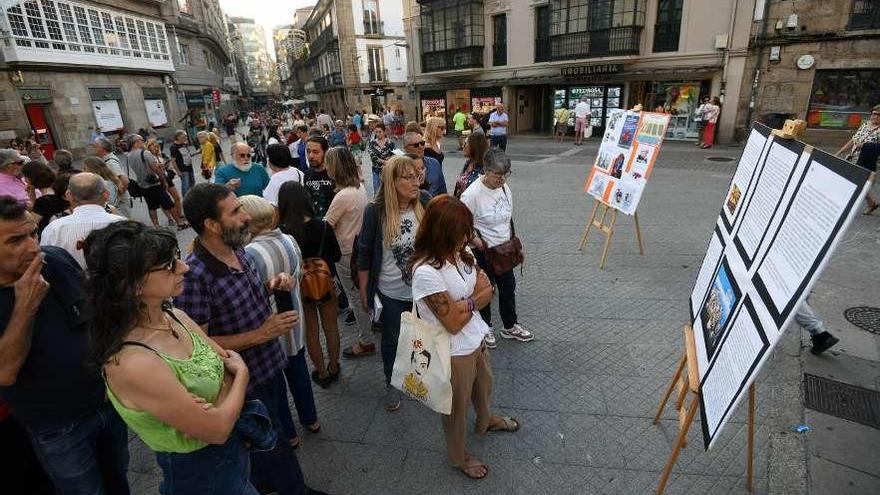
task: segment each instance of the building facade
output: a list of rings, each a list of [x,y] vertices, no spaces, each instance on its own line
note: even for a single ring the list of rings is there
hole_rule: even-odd
[[[846,141],[858,126],[869,118],[872,106],[880,103],[880,1],[854,0],[810,0],[798,2],[768,0],[758,3],[752,23],[753,42],[739,101],[738,125],[743,128],[753,119],[775,124],[784,118],[799,118],[807,121],[808,129],[804,138],[807,142],[834,150]]]
[[[414,95],[408,83],[409,65],[403,18],[404,0],[319,0],[303,27],[308,43],[308,53],[304,60],[300,60],[296,72],[304,65],[313,80],[302,85],[306,99],[324,109],[342,115],[358,110],[375,113],[381,110],[399,109],[413,117],[415,112]]]
[[[738,102],[746,60],[754,1],[628,0],[408,0],[405,15],[408,45],[413,47],[412,74],[422,116],[436,115],[448,118],[458,109],[481,114],[489,111],[496,102],[506,103],[511,123],[510,132],[550,132],[555,109],[564,106],[572,107],[584,95],[591,103],[593,133],[602,134],[609,110],[631,107],[638,103],[651,110],[660,107],[673,115],[667,139],[696,139],[698,131],[693,115],[702,96],[718,96],[728,102]],[[718,131],[721,142],[733,139],[736,112],[722,110]]]
[[[0,30],[3,34],[0,65],[6,77],[0,78],[0,140],[28,137],[32,133],[50,158],[58,148],[70,149],[77,157],[89,153],[90,127],[99,126],[108,136],[124,129],[129,133],[150,126],[168,133],[183,113],[175,94],[171,77],[175,70],[172,48],[166,33],[161,1],[108,1],[55,0],[49,1],[26,1],[0,10]]]
[[[251,95],[255,98],[264,100],[277,92],[277,78],[275,74],[274,63],[267,50],[265,33],[262,26],[255,23],[253,19],[241,17],[230,17],[230,21],[235,25],[240,35],[250,87]]]
[[[287,98],[290,92],[290,86],[291,71],[288,62],[288,48],[289,44],[288,37],[293,29],[293,25],[284,25],[273,28],[273,44],[275,56],[280,94]]]

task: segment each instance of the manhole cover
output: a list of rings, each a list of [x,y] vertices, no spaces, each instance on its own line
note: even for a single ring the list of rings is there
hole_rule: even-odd
[[[830,415],[862,424],[873,428],[880,429],[880,393],[870,390],[837,381],[811,375],[804,374],[805,407]]]
[[[845,310],[844,315],[847,321],[858,327],[871,333],[880,334],[880,308],[864,306],[860,307],[855,307]]]
[[[730,162],[735,161],[735,158],[719,156],[712,156],[706,158],[707,160],[715,162]]]

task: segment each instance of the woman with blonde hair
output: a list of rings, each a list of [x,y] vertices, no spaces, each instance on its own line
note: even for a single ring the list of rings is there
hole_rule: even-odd
[[[119,200],[118,190],[120,183],[118,178],[109,168],[105,162],[101,158],[94,156],[88,156],[83,161],[82,170],[85,172],[93,173],[101,177],[109,194],[108,204],[119,210],[118,204]]]
[[[205,179],[210,179],[217,164],[216,150],[212,143],[209,142],[209,132],[205,131],[201,131],[197,133],[197,138],[201,152],[201,166],[202,174]]]
[[[178,222],[174,219],[182,218],[182,198],[173,181],[174,177],[180,174],[180,171],[175,169],[174,162],[170,160],[168,156],[163,153],[161,147],[156,138],[149,138],[145,145],[146,150],[155,156],[159,162],[159,164],[165,171],[166,177],[167,191],[174,201],[175,205],[171,210],[163,210],[168,218],[169,222]],[[188,228],[188,226],[181,228]]]
[[[400,406],[400,394],[390,383],[400,330],[401,313],[412,308],[412,291],[409,259],[415,244],[415,235],[424,212],[424,205],[430,198],[427,192],[419,191],[421,178],[412,159],[405,156],[395,156],[387,160],[382,170],[381,182],[374,200],[366,206],[358,242],[358,255],[357,260],[360,302],[363,310],[382,322],[381,351],[386,384],[384,406],[387,411],[396,411]]]
[[[226,162],[220,143],[219,133],[215,128],[214,132],[209,133],[207,138],[209,142],[213,145],[214,150],[214,154],[216,158],[216,163],[222,164]]]
[[[426,122],[426,126],[424,136],[426,143],[424,155],[436,159],[442,165],[444,158],[444,154],[441,148],[441,141],[446,132],[446,124],[444,119],[439,117],[429,117]]]

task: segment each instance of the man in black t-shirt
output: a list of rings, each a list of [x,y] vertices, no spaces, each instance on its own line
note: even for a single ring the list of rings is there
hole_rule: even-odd
[[[172,160],[172,166],[176,168],[181,181],[181,196],[184,197],[188,191],[195,183],[193,168],[190,160],[186,160],[184,153],[189,154],[187,133],[183,130],[178,130],[175,133],[173,142],[170,147],[170,156]]]
[[[16,418],[26,427],[39,458],[56,488],[63,493],[89,493],[128,494],[127,470],[129,461],[126,426],[105,398],[105,388],[97,367],[88,362],[88,330],[91,316],[83,286],[85,277],[77,262],[63,249],[52,247],[39,248],[36,238],[36,225],[19,202],[8,196],[0,196],[0,397],[14,409]]]
[[[309,168],[304,175],[304,185],[311,195],[317,219],[323,219],[335,195],[335,183],[330,177],[324,165],[324,156],[329,147],[327,140],[322,137],[311,137],[306,144],[306,150]]]

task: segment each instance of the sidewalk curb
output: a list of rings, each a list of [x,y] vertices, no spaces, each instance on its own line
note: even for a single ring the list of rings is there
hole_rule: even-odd
[[[784,333],[777,351],[782,353],[784,361],[793,360],[797,368],[791,371],[794,376],[788,376],[779,383],[769,383],[768,392],[779,394],[772,399],[780,414],[773,414],[770,424],[770,433],[768,444],[768,494],[774,495],[809,494],[809,484],[807,436],[793,431],[794,425],[803,424],[805,418],[803,380],[804,366],[801,328],[793,323]]]

